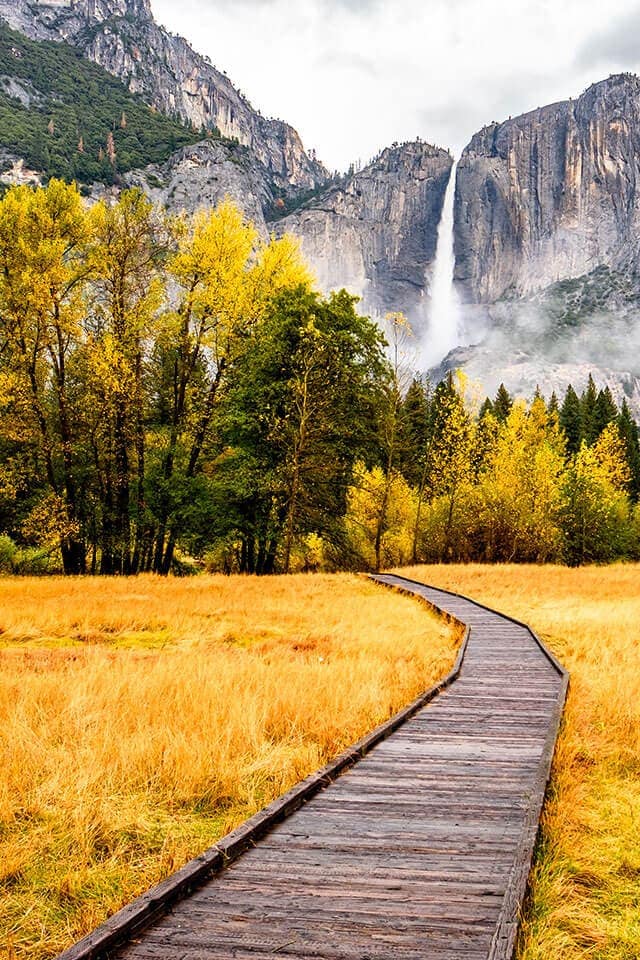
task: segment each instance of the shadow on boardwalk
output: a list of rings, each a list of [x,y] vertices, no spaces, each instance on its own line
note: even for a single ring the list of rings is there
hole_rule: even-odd
[[[62,955],[60,960],[96,960],[108,957],[120,960],[266,960],[275,956],[346,960],[510,960],[568,682],[567,675],[527,627],[466,599],[392,575],[379,575],[376,581],[415,594],[469,627],[456,667],[444,682],[324,769],[311,777],[188,866],[112,918],[107,924]]]

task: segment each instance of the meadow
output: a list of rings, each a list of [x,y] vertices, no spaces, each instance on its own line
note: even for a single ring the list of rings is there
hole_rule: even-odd
[[[0,578],[0,956],[5,960],[51,958],[124,904],[178,867],[402,707],[449,670],[460,638],[421,604],[351,575],[274,578],[205,577],[177,580],[145,576],[134,579]]]
[[[570,690],[538,847],[530,895],[525,909],[517,955],[518,960],[635,960],[640,957],[640,591],[640,565],[619,565],[573,569],[551,566],[467,566],[424,566],[402,570],[403,575],[465,594],[529,623],[571,672]]]

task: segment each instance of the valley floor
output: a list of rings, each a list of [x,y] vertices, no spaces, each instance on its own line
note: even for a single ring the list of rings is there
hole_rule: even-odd
[[[193,856],[402,707],[451,669],[459,638],[417,602],[353,576],[302,576],[264,579],[217,577],[170,580],[145,577],[129,580],[0,578],[0,958],[8,960],[51,958],[120,907]]]
[[[636,960],[640,955],[640,629],[640,565],[628,565],[571,569],[547,566],[424,566],[400,570],[403,575],[469,596],[532,625],[572,674],[564,723],[555,758],[554,772],[534,869],[532,893],[525,912],[517,960]]]
[[[1,960],[51,957],[123,904],[211,843],[411,699],[450,668],[458,639],[417,603],[352,576],[301,576],[265,579],[210,577],[167,581],[149,577],[127,580],[0,579],[0,945]],[[461,592],[531,623],[571,672],[571,686],[518,954],[519,960],[636,960],[640,955],[640,922],[637,894],[640,877],[640,669],[638,565],[581,568],[470,565],[419,567],[401,571],[406,576]]]

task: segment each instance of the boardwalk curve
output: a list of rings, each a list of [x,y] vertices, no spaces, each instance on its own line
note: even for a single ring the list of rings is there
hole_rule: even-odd
[[[453,671],[441,684],[172,877],[115,915],[107,924],[61,955],[60,960],[264,960],[278,956],[301,960],[511,960],[519,910],[525,892],[539,820],[568,683],[568,676],[528,627],[465,598],[393,575],[378,575],[377,582],[415,595],[468,626],[465,641]]]

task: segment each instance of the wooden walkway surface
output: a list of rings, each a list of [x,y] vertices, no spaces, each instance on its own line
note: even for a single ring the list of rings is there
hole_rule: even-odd
[[[503,960],[511,958],[544,795],[567,686],[567,676],[527,628],[469,600],[388,574],[375,579],[419,595],[471,627],[451,685],[398,726],[403,718],[347,756],[341,766],[308,781],[246,827],[111,920],[109,924],[63,954],[64,960],[90,960],[107,956],[123,960],[273,960],[274,956],[323,960]],[[131,937],[131,930],[148,922],[155,912],[159,918]],[[233,857],[250,847],[221,870],[224,853]],[[128,933],[131,939],[122,947],[112,945]],[[358,756],[384,737],[362,760]]]

